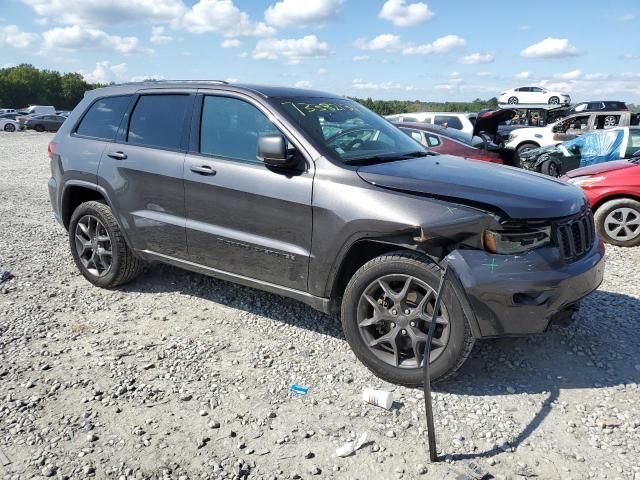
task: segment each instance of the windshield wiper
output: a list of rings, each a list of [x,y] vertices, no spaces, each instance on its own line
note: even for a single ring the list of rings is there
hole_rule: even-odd
[[[367,157],[362,157],[350,159],[344,161],[349,164],[372,163],[377,163],[381,162],[403,160],[413,158],[417,158],[421,157],[438,155],[437,153],[429,151],[413,151],[415,152],[410,152],[398,154],[375,155]]]

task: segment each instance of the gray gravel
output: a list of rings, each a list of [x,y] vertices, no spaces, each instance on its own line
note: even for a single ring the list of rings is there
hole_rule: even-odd
[[[154,265],[133,283],[112,292],[93,287],[78,274],[69,255],[66,235],[52,218],[46,186],[50,170],[45,150],[51,134],[0,133],[0,264],[14,273],[16,278],[0,285],[0,478],[161,478],[165,479],[248,478],[334,478],[357,479],[400,478],[452,478],[469,469],[468,460],[500,479],[640,479],[640,334],[640,249],[608,248],[607,276],[601,289],[585,301],[577,323],[565,329],[554,329],[543,336],[480,343],[456,379],[435,388],[435,413],[440,447],[448,461],[434,465],[428,464],[422,394],[419,390],[395,387],[378,380],[354,358],[335,320],[293,301],[166,266]],[[361,390],[366,386],[394,390],[397,402],[391,412],[361,403]],[[367,443],[351,457],[335,458],[335,449],[367,431]],[[289,393],[291,382],[309,387],[308,396]]]

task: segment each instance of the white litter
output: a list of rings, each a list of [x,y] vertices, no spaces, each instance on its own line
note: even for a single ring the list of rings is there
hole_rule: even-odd
[[[365,442],[367,437],[367,433],[365,431],[360,437],[353,441],[348,443],[341,447],[336,450],[336,457],[345,457],[353,454],[356,450],[360,449]]]

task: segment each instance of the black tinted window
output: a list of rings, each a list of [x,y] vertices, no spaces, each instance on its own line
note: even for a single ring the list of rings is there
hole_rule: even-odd
[[[450,128],[461,130],[464,129],[461,120],[457,117],[453,116],[437,115],[436,114],[434,122],[436,125],[440,125],[444,126],[445,125]]]
[[[78,134],[108,140],[114,139],[126,108],[131,99],[131,96],[119,96],[100,99],[93,104],[86,113],[76,131]]]
[[[132,113],[127,138],[128,143],[165,148],[176,149],[180,148],[184,122],[191,100],[190,95],[148,95],[140,97]]]
[[[252,105],[242,100],[229,97],[206,96],[204,100],[201,125],[200,146],[200,151],[207,154],[248,161],[259,162],[257,155],[257,144],[260,136],[280,133],[277,129],[262,112]]]

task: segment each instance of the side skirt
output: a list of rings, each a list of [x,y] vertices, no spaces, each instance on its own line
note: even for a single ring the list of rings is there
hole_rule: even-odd
[[[148,250],[138,250],[137,253],[146,260],[153,260],[168,264],[191,271],[235,283],[265,291],[297,300],[306,304],[315,309],[327,314],[332,314],[330,298],[317,297],[306,292],[285,287],[244,276],[220,270],[185,260],[162,254]]]

